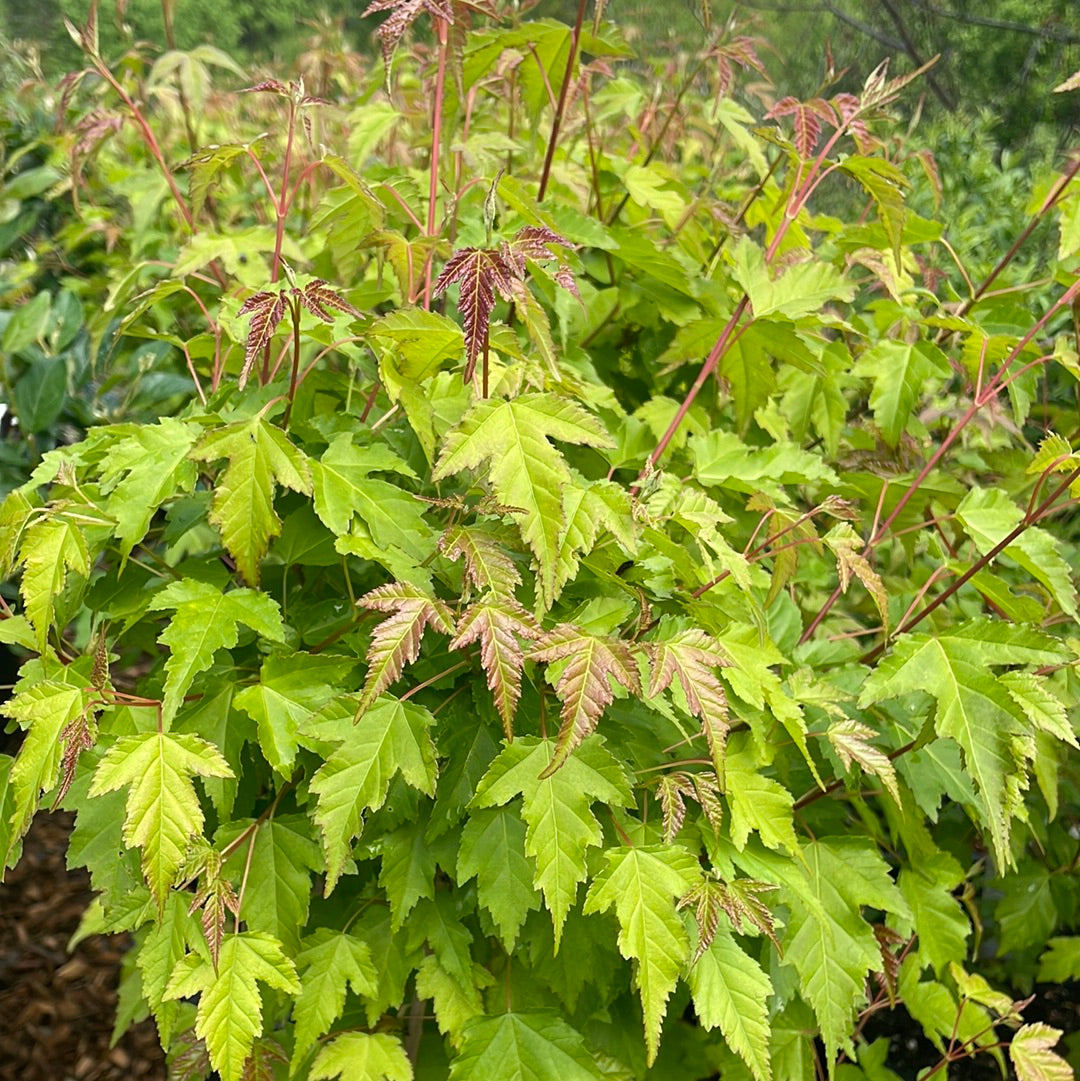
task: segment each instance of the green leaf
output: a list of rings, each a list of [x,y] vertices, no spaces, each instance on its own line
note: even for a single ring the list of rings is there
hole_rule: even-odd
[[[913,914],[920,960],[933,966],[936,973],[941,974],[951,962],[963,960],[967,953],[967,940],[971,930],[970,922],[959,900],[952,893],[964,879],[963,870],[957,861],[943,852],[930,856],[921,856],[915,865],[901,869],[898,879],[898,886]]]
[[[1037,979],[1041,982],[1064,983],[1070,980],[1080,980],[1080,936],[1055,936],[1046,941],[1047,949],[1040,955]]]
[[[478,901],[491,913],[507,954],[513,953],[518,933],[529,912],[539,908],[540,900],[533,885],[534,863],[525,855],[526,828],[516,808],[510,804],[497,807],[476,809],[470,817],[462,832],[457,865],[457,882],[461,885],[476,876]]]
[[[307,495],[312,491],[311,475],[306,459],[292,444],[284,433],[260,415],[251,419],[234,423],[207,434],[190,454],[197,461],[227,460],[227,464],[216,484],[211,504],[210,520],[220,530],[223,543],[249,585],[258,585],[261,558],[266,554],[271,538],[278,535],[282,524],[273,507],[276,484]]]
[[[786,880],[792,913],[782,942],[784,962],[794,966],[801,980],[800,992],[812,1006],[820,1024],[822,1037],[830,1063],[841,1049],[852,1055],[851,1034],[857,1005],[865,1001],[865,982],[868,972],[882,970],[881,950],[870,924],[861,915],[862,905],[907,916],[906,904],[890,877],[888,867],[870,840],[831,838],[811,843],[804,847],[801,875],[795,870]]]
[[[284,634],[280,613],[274,601],[265,594],[246,588],[236,589],[224,594],[211,584],[193,578],[171,582],[155,594],[149,606],[152,610],[175,609],[174,616],[157,640],[170,648],[170,655],[165,664],[166,677],[162,708],[162,725],[168,729],[197,675],[210,667],[217,649],[234,647],[238,639],[237,625],[242,623],[266,638],[283,642]]]
[[[525,394],[512,401],[486,399],[474,405],[447,439],[432,478],[436,481],[488,462],[488,475],[497,500],[513,509],[523,540],[535,554],[539,570],[540,600],[548,608],[556,596],[556,575],[562,534],[565,528],[564,494],[573,477],[562,455],[549,443],[550,439],[596,447],[608,447],[613,444],[599,421],[571,401],[548,394]]]
[[[1006,804],[1007,782],[1018,770],[1009,739],[1028,733],[1027,716],[991,669],[994,665],[1055,664],[1063,657],[1055,640],[1025,627],[978,619],[933,635],[905,635],[896,640],[892,653],[880,663],[865,682],[858,704],[860,709],[884,699],[914,692],[926,692],[936,699],[935,727],[938,735],[955,740],[963,750],[968,773],[975,783],[983,821],[989,829],[999,867],[1009,867],[1013,861],[1009,848],[1010,816]]]
[[[314,817],[322,832],[327,864],[326,895],[331,892],[342,873],[353,841],[363,830],[363,812],[383,806],[391,779],[399,772],[407,783],[428,795],[434,794],[436,769],[434,748],[427,730],[435,719],[427,710],[411,702],[402,702],[387,696],[378,700],[364,714],[360,723],[350,727],[343,741],[312,778],[309,788],[318,798]]]
[[[395,356],[394,370],[399,376],[418,383],[438,371],[444,361],[459,359],[463,349],[463,334],[460,326],[445,316],[420,308],[400,308],[374,321],[368,331],[368,336],[392,343]]]
[[[532,884],[543,892],[552,919],[557,949],[568,911],[576,901],[579,883],[586,877],[586,849],[602,844],[603,834],[590,806],[597,799],[614,806],[628,806],[633,802],[623,769],[606,748],[600,738],[594,735],[585,740],[563,768],[548,776],[542,776],[553,759],[554,741],[523,736],[501,750],[478,785],[472,806],[479,808],[503,805],[520,794],[523,798],[522,817],[526,823],[525,852],[537,862]]]
[[[1004,549],[1003,553],[1044,586],[1063,611],[1075,620],[1077,616],[1077,594],[1072,579],[1072,569],[1062,555],[1059,541],[1043,529],[1028,527]],[[1012,532],[1022,522],[1023,514],[1005,492],[996,488],[973,487],[957,507],[956,513],[979,553],[985,556]]]
[[[586,1047],[582,1036],[554,1014],[508,1012],[498,1016],[477,1019],[464,1026],[462,1051],[451,1063],[450,1081],[555,1081],[601,1081],[603,1076]]]
[[[27,731],[19,751],[11,765],[7,780],[12,806],[9,822],[11,827],[4,850],[0,871],[11,864],[12,856],[36,813],[41,795],[54,787],[59,777],[62,747],[61,734],[67,726],[85,712],[89,704],[91,689],[55,680],[45,680],[20,690],[15,697],[3,705],[3,714],[19,721]]]
[[[890,245],[895,262],[899,266],[901,258],[901,242],[906,214],[904,199],[904,189],[910,186],[910,182],[895,164],[882,158],[850,155],[839,162],[839,169],[855,179],[873,199]]]
[[[319,461],[312,463],[315,510],[322,521],[337,537],[348,540],[348,545],[339,540],[338,547],[380,562],[398,577],[402,577],[401,567],[425,563],[435,549],[435,536],[423,517],[423,504],[398,485],[370,475],[377,472],[389,472],[411,477],[414,471],[396,455],[382,444],[358,445],[349,433],[342,433],[334,439]],[[427,581],[427,576],[414,571],[407,575],[411,581]],[[397,560],[389,557],[395,552],[402,554]]]
[[[396,931],[419,901],[433,898],[435,889],[436,857],[426,837],[426,822],[418,821],[409,823],[382,836],[376,846],[382,857],[379,881],[389,903],[392,929]]]
[[[606,528],[629,550],[633,551],[635,530],[628,494],[623,487],[610,481],[602,480],[568,486],[564,496],[564,526],[559,542],[555,572],[554,594],[558,595],[566,584],[576,576],[582,556],[592,551],[602,529]]]
[[[143,873],[160,909],[183,861],[189,841],[201,832],[204,819],[191,776],[229,777],[233,773],[217,748],[193,735],[151,732],[120,738],[109,750],[97,768],[89,792],[91,797],[130,785],[126,808],[123,834],[125,843],[141,848]]]
[[[301,989],[293,1010],[296,1032],[291,1068],[293,1073],[317,1039],[327,1033],[344,1009],[347,987],[356,995],[366,996],[375,994],[377,976],[372,962],[370,949],[362,939],[350,934],[322,927],[303,940],[303,947],[295,960],[301,975]]]
[[[306,815],[278,815],[259,824],[249,843],[244,843],[232,858],[231,869],[236,872],[235,882],[245,875],[247,880],[241,915],[249,931],[264,931],[277,939],[292,954],[298,946],[300,932],[307,922],[312,893],[311,874],[323,869],[319,845],[311,838],[312,828]],[[245,821],[229,824],[239,830],[250,824]],[[218,834],[218,843],[227,838]]]
[[[89,575],[90,555],[85,537],[75,522],[60,513],[48,517],[38,518],[25,527],[20,548],[20,560],[24,566],[20,590],[24,600],[25,613],[34,630],[39,652],[45,652],[57,602],[72,571],[85,578]]]
[[[111,494],[105,509],[116,521],[116,534],[123,560],[146,534],[154,514],[172,496],[193,490],[197,476],[195,465],[188,459],[188,453],[200,431],[198,426],[166,417],[154,425],[133,426],[130,433],[110,446],[101,476],[103,489]]]
[[[708,948],[691,967],[687,977],[696,1013],[701,1025],[707,1029],[719,1028],[729,1046],[746,1062],[756,1081],[771,1081],[772,1071],[769,1049],[770,1030],[767,1003],[773,991],[771,981],[759,964],[741,949],[727,929],[720,928]]]
[[[412,1065],[397,1037],[382,1033],[346,1033],[333,1040],[320,1051],[308,1075],[311,1081],[328,1081],[337,1077],[343,1081],[412,1081],[413,1075]]]
[[[790,443],[775,441],[767,446],[753,446],[743,443],[735,433],[727,431],[713,431],[706,435],[694,437],[691,444],[695,466],[694,475],[702,484],[746,493],[763,492],[777,499],[785,499],[783,484],[809,484],[820,481],[835,486],[839,481],[832,469],[819,456],[803,450]]]
[[[273,768],[284,777],[290,777],[294,768],[299,726],[333,698],[341,694],[341,682],[354,665],[347,659],[296,652],[271,654],[262,664],[259,683],[241,690],[235,695],[234,703],[254,720],[258,727],[258,741],[261,752]]]
[[[206,947],[199,921],[189,910],[190,893],[170,891],[157,920],[149,930],[139,949],[136,960],[142,979],[142,991],[153,1014],[163,1047],[168,1047],[177,1023],[179,1004],[165,997],[166,986],[173,972],[189,950],[205,952]]]
[[[480,964],[473,964],[473,976],[467,985],[463,985],[440,965],[435,955],[428,953],[422,960],[416,972],[415,983],[418,996],[432,1001],[439,1031],[448,1036],[453,1047],[459,1048],[464,1027],[471,1019],[484,1014],[483,1002],[479,987],[489,986],[495,981]]]
[[[793,814],[794,799],[790,792],[774,779],[765,775],[753,756],[747,735],[739,732],[730,742],[725,758],[726,797],[731,815],[731,839],[740,851],[746,846],[750,833],[755,830],[767,846],[774,849],[782,848],[792,853],[798,852],[798,842],[794,833]]]
[[[854,367],[855,376],[874,380],[870,395],[870,405],[885,442],[895,449],[908,423],[917,412],[916,405],[928,380],[933,376],[944,377],[951,373],[944,355],[936,346],[924,341],[913,343],[885,339],[878,342],[861,354]]]
[[[688,891],[701,875],[697,859],[679,845],[608,849],[604,852],[607,864],[590,886],[583,909],[586,915],[614,907],[620,928],[618,943],[622,956],[635,961],[634,982],[640,993],[644,1017],[647,1060],[650,1065],[655,1061],[659,1048],[660,1034],[668,999],[689,958],[690,941],[673,902]]]
[[[195,954],[188,954],[172,975],[165,992],[165,998],[180,999],[200,994],[195,1023],[195,1033],[206,1042],[211,1064],[220,1073],[222,1081],[240,1081],[255,1038],[262,1028],[262,997],[256,984],[260,981],[277,990],[293,995],[301,991],[293,962],[283,953],[279,942],[264,933],[246,932],[225,936],[216,971],[208,961]]]
[[[749,296],[755,320],[761,320],[768,316],[780,315],[793,320],[819,312],[828,303],[835,300],[850,301],[855,295],[855,286],[845,280],[841,272],[823,260],[812,260],[791,265],[774,280],[765,264],[764,251],[744,234],[732,250],[733,275]]]
[[[67,399],[68,371],[64,357],[46,357],[36,360],[16,382],[12,390],[13,404],[22,430],[28,433],[37,433],[46,431],[58,420]]]

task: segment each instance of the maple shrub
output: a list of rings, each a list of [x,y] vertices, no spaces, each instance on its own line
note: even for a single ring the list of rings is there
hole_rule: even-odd
[[[122,417],[38,458],[0,507],[0,558],[9,581],[0,635],[24,660],[6,715],[24,734],[16,757],[0,756],[0,851],[10,867],[39,806],[73,810],[69,864],[88,867],[96,896],[79,933],[129,933],[117,1029],[150,1013],[177,1078],[507,1081],[654,1078],[799,1081],[889,1077],[891,1029],[922,1030],[925,1077],[975,1054],[1024,1080],[1071,1077],[1062,1030],[1039,1019],[1045,986],[1080,978],[1080,793],[1076,766],[1078,498],[1076,329],[1080,311],[1080,159],[1031,183],[1029,222],[986,274],[968,273],[961,236],[907,205],[909,190],[940,197],[933,161],[888,114],[917,72],[802,101],[771,96],[755,40],[714,26],[703,52],[652,72],[582,0],[573,27],[476,0],[375,0],[385,69],[352,54],[301,56],[305,77],[220,90],[209,75],[239,71],[211,49],[111,64],[99,53],[93,19],[77,31],[89,69],[69,83],[49,161],[72,214],[112,230],[95,270],[61,283],[79,297],[87,342],[153,343],[153,362],[191,388],[185,403],[149,421]],[[17,309],[19,362],[32,371],[50,323],[35,331]]]

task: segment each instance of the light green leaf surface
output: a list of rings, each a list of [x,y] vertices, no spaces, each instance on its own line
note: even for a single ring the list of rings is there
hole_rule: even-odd
[[[188,954],[172,975],[165,992],[165,998],[180,999],[199,995],[194,1032],[206,1042],[211,1064],[221,1074],[221,1081],[241,1081],[245,1064],[256,1036],[261,1031],[263,1002],[258,982],[291,995],[299,994],[301,989],[293,962],[282,951],[280,943],[271,936],[262,933],[247,932],[226,936],[222,945],[216,972],[209,962],[196,954]]]
[[[682,921],[675,908],[675,900],[689,890],[701,875],[698,861],[688,850],[676,845],[608,849],[605,853],[607,864],[590,886],[583,909],[585,915],[614,908],[620,929],[618,944],[622,956],[635,961],[634,983],[640,994],[644,1017],[647,1058],[650,1065],[655,1061],[659,1048],[660,1034],[668,999],[689,958],[690,942]]]

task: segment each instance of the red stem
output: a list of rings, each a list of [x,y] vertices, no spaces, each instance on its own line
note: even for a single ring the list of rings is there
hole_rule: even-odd
[[[575,23],[571,33],[571,46],[555,112],[540,180],[537,198],[538,203],[544,200],[555,150],[557,143],[567,96],[578,54],[581,31],[588,0],[579,0]]]

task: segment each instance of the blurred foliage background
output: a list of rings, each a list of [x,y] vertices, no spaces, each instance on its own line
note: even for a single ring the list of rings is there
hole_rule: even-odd
[[[779,95],[811,96],[829,79],[827,57],[831,55],[838,89],[856,89],[871,69],[888,56],[895,65],[918,65],[938,54],[940,59],[926,78],[919,108],[930,119],[989,117],[982,125],[1002,147],[1049,143],[1060,148],[1073,138],[1080,120],[1080,95],[1049,93],[1080,67],[1080,19],[1073,0],[742,0],[607,0],[603,14],[626,29],[643,54],[678,63],[680,56],[697,50],[705,37],[731,19],[757,26],[770,47],[764,58]],[[353,49],[374,55],[373,24],[362,19],[369,0],[234,0],[224,5],[215,0],[124,0],[106,2],[101,5],[101,37],[108,52],[146,42],[165,42],[183,51],[206,42],[248,63],[291,61],[306,49],[313,34],[335,24]],[[0,32],[6,38],[36,43],[46,76],[79,66],[79,53],[64,29],[64,17],[83,22],[89,0],[0,0]],[[521,12],[573,21],[577,0],[505,0]],[[172,8],[172,31],[166,30],[164,9]]]

